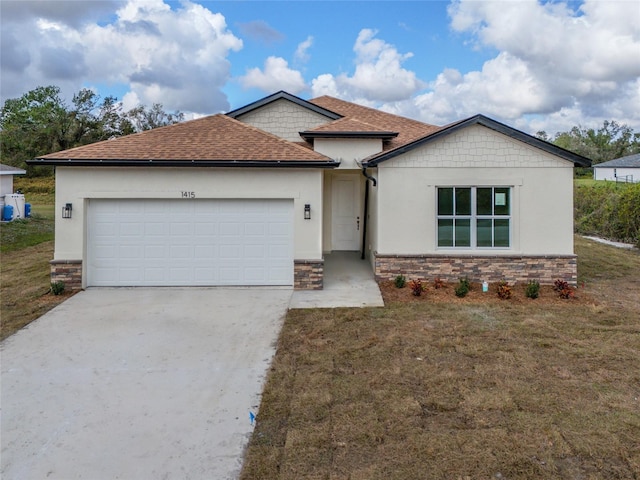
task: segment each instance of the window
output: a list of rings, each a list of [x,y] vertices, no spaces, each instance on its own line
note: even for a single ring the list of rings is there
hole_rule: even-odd
[[[511,198],[511,189],[507,187],[439,187],[437,191],[438,226],[437,233],[437,241],[438,247],[470,248],[510,248],[511,220],[510,216]]]

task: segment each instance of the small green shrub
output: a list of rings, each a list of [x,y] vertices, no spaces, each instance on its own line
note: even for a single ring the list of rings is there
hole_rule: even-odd
[[[456,296],[460,297],[461,298],[466,296],[471,289],[471,286],[469,281],[467,277],[466,277],[459,279],[459,283],[457,287],[456,285],[455,292]]]
[[[396,288],[404,288],[406,284],[406,277],[403,275],[397,275],[394,280],[394,284]]]
[[[52,282],[51,285],[51,291],[55,296],[60,295],[64,292],[65,288],[65,284],[61,281],[56,281],[58,282]]]
[[[529,281],[525,289],[525,294],[527,298],[536,299],[539,297],[540,287],[539,281]]]
[[[412,280],[409,284],[411,291],[414,296],[420,296],[425,289],[425,285],[419,280]]]
[[[511,298],[512,290],[511,286],[508,285],[506,281],[503,280],[498,283],[497,290],[497,294],[499,298],[504,299],[509,299]]]

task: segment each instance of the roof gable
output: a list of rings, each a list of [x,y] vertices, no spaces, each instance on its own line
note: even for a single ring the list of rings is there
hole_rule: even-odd
[[[383,152],[370,157],[362,163],[366,166],[375,166],[385,161],[412,150],[420,146],[426,145],[453,133],[473,125],[480,125],[522,142],[568,161],[572,162],[576,166],[586,167],[591,166],[591,161],[584,157],[545,141],[532,136],[482,115],[477,115],[466,119],[446,126],[441,129],[407,144],[391,150]]]
[[[226,115],[232,118],[237,118],[278,100],[284,99],[292,102],[298,105],[313,111],[326,117],[330,120],[335,120],[340,118],[340,115],[309,102],[283,91],[280,91],[251,103],[243,107],[230,111]]]
[[[336,162],[323,155],[221,114],[199,119],[189,121],[54,153],[40,157],[32,163],[39,164],[70,165],[70,164],[131,165],[169,164],[173,166],[196,165],[260,165],[271,166],[275,163],[285,166],[292,163],[299,164],[335,166]]]
[[[354,119],[388,132],[398,132],[398,136],[383,144],[383,151],[388,151],[405,145],[425,136],[440,130],[441,127],[432,125],[360,105],[328,96],[322,96],[310,100],[310,102],[321,107],[334,112],[342,116]]]

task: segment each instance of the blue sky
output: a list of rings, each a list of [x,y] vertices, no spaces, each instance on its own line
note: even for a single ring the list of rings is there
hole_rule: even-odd
[[[306,99],[325,94],[440,125],[481,113],[531,133],[565,131],[577,124],[596,128],[605,120],[615,120],[640,130],[640,9],[636,0],[538,1],[534,0],[372,1],[266,1],[71,0],[1,0],[2,62],[0,93],[3,102],[40,85],[59,85],[67,101],[82,87],[94,88],[101,96],[116,95],[128,109],[138,104],[162,103],[166,110],[183,110],[189,118],[234,109],[282,89]]]

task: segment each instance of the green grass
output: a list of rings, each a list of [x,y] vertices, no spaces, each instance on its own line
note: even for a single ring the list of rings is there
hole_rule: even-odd
[[[39,178],[35,179],[15,178],[14,187],[23,191],[26,201],[32,205],[32,218],[22,219],[0,224],[0,316],[2,320],[0,324],[0,338],[4,339],[40,316],[68,297],[70,293],[60,296],[50,295],[50,273],[49,262],[53,256],[54,220],[54,207],[53,178]]]
[[[25,219],[18,219],[11,222],[0,224],[0,252],[5,253],[16,251],[45,242],[54,240],[54,223],[53,219],[39,214],[33,214],[31,218]]]

